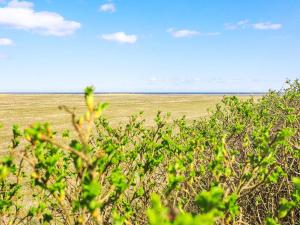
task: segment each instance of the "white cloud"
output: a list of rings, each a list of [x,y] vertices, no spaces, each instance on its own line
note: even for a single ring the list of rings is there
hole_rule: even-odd
[[[15,0],[11,0],[7,5],[7,7],[14,8],[33,8],[34,6],[35,5],[31,2],[23,1]]]
[[[120,43],[124,43],[135,44],[138,39],[137,35],[131,34],[133,35],[129,35],[123,32],[115,32],[117,33],[108,34],[104,34],[100,37],[103,39],[107,41],[112,41]]]
[[[235,30],[240,28],[242,29],[246,29],[249,25],[249,21],[245,19],[245,20],[238,21],[237,23],[226,23],[225,25],[225,29],[230,30]]]
[[[0,38],[0,46],[8,46],[13,45],[13,41],[11,39],[5,38]]]
[[[116,11],[116,7],[115,6],[113,3],[107,3],[100,6],[100,11],[103,12],[114,12]]]
[[[44,11],[38,12],[33,9],[34,4],[30,2],[13,0],[8,3],[6,7],[0,7],[0,25],[6,26],[10,28],[29,31],[35,32],[43,35],[56,36],[66,36],[74,34],[75,31],[81,27],[80,23],[73,21],[69,21],[59,14],[54,12],[50,12]]]
[[[240,26],[246,26],[244,25],[248,24],[249,21],[247,20],[242,20],[238,22],[237,25]]]
[[[200,32],[193,30],[181,29],[183,30],[177,30],[173,28],[170,28],[166,31],[169,32],[173,37],[178,38],[191,37],[200,35]]]
[[[277,30],[282,28],[282,24],[277,24],[269,22],[263,22],[251,24],[248,20],[242,20],[236,23],[226,23],[225,25],[225,29],[230,30],[245,29],[252,28],[258,30]]]
[[[186,29],[178,30],[174,28],[170,28],[166,31],[169,33],[174,37],[177,38],[184,38],[198,36],[213,36],[220,35],[220,33],[218,32],[214,32],[202,33],[198,31],[194,30],[190,30]]]
[[[268,22],[259,22],[261,23],[257,23],[252,25],[254,29],[261,30],[278,30],[282,28],[282,24],[278,24],[277,22],[277,24]]]

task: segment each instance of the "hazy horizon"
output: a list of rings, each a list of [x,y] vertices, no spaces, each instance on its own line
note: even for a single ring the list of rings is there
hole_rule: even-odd
[[[166,92],[168,91],[162,92],[157,92],[153,91],[145,92],[134,91],[130,92],[115,91],[107,92],[99,92],[95,91],[95,95],[101,94],[106,95],[114,94],[127,95],[133,95],[135,94],[140,95],[138,94],[145,95],[161,95],[159,94],[166,95],[216,95],[221,95],[223,94],[228,95],[232,94],[239,95],[262,95],[267,93],[269,92],[174,92],[176,91],[170,92]],[[17,94],[15,95],[22,94],[27,94],[29,95],[34,94],[43,94],[47,95],[47,94],[70,95],[76,94],[80,95],[84,94],[84,91],[68,91],[70,92],[64,91],[14,91],[16,92],[11,91],[3,92],[5,91],[1,92],[0,93],[1,94]]]

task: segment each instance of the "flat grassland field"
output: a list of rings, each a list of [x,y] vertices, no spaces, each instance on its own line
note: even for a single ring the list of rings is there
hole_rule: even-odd
[[[0,152],[4,152],[11,138],[11,129],[13,124],[18,124],[22,129],[35,122],[49,122],[55,131],[60,132],[71,127],[71,119],[70,115],[62,110],[58,110],[58,106],[65,105],[71,108],[75,107],[75,111],[79,114],[85,112],[85,107],[83,95],[77,94],[0,94],[0,122],[3,126],[0,129]],[[128,121],[129,116],[143,111],[147,126],[153,124],[153,120],[158,110],[165,112],[170,112],[173,118],[179,118],[185,115],[189,121],[195,119],[208,115],[208,109],[214,109],[215,104],[220,102],[223,97],[222,95],[174,95],[128,94],[97,94],[94,102],[109,102],[109,107],[104,111],[104,116],[109,119],[112,125],[116,125]],[[249,96],[240,96],[240,98],[249,98]],[[260,98],[256,96],[255,99]]]

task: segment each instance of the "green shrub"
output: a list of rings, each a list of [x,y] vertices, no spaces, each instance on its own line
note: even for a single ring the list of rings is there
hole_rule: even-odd
[[[102,103],[97,105],[94,103],[93,88],[89,86],[85,91],[86,113],[79,117],[69,108],[60,106],[70,114],[74,130],[64,131],[61,137],[47,124],[35,124],[21,132],[17,126],[13,126],[13,139],[7,156],[0,158],[0,224],[174,224],[300,224],[300,218],[300,96],[300,85],[297,81],[287,83],[289,87],[279,92],[271,91],[256,103],[253,99],[242,101],[235,97],[225,97],[210,116],[190,123],[184,118],[171,121],[168,114],[158,113],[153,127],[146,127],[141,114],[132,116],[128,123],[113,128],[101,114],[108,104]]]

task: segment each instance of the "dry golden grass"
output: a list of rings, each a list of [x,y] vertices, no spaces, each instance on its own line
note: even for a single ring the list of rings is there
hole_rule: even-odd
[[[0,97],[0,122],[3,126],[0,130],[0,152],[6,151],[6,147],[11,137],[11,128],[13,124],[17,124],[24,128],[35,122],[50,122],[55,130],[60,131],[70,127],[70,116],[66,113],[58,109],[58,105],[65,105],[69,107],[76,107],[76,112],[83,113],[85,107],[82,95],[73,95],[69,94],[61,95],[57,94],[41,95],[22,95],[2,94]],[[155,115],[159,109],[164,112],[171,112],[173,118],[178,118],[184,115],[190,120],[199,118],[207,115],[207,110],[214,107],[214,105],[222,99],[222,96],[208,95],[149,95],[127,94],[116,94],[106,95],[96,95],[96,102],[100,101],[109,103],[109,107],[104,114],[110,120],[113,125],[127,121],[130,115],[143,111],[147,124],[151,124]],[[246,95],[241,98],[247,98]]]

